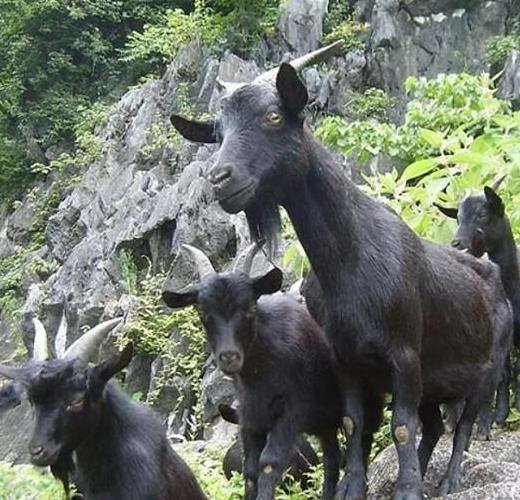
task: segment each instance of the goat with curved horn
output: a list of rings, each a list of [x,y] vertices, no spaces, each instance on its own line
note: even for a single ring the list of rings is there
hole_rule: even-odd
[[[48,340],[46,331],[44,326],[38,318],[34,317],[32,321],[34,326],[35,334],[34,338],[33,357],[33,361],[46,361],[49,357],[48,344]]]
[[[187,244],[183,244],[182,247],[190,253],[196,265],[200,280],[201,279],[209,274],[213,274],[216,272],[211,262],[205,253],[199,249],[193,246]]]
[[[91,359],[108,333],[121,323],[123,318],[119,317],[114,319],[105,321],[96,326],[88,331],[73,343],[65,352],[62,359],[68,360],[79,359],[83,364],[87,364]]]
[[[491,184],[490,188],[494,190],[492,191],[497,191],[500,186],[506,177],[505,173],[504,175],[501,176]]]

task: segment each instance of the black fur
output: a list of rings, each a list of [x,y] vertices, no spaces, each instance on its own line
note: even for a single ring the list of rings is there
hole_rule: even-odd
[[[520,255],[513,237],[510,223],[505,211],[504,203],[498,194],[491,188],[486,186],[483,194],[471,195],[465,198],[458,209],[448,209],[439,207],[446,215],[457,219],[459,224],[456,235],[452,243],[453,246],[461,250],[466,249],[472,254],[479,257],[487,253],[491,261],[496,263],[500,269],[502,282],[507,296],[512,306],[514,318],[514,338],[515,354],[517,358],[513,372],[513,381],[515,388],[515,407],[520,410],[520,259]],[[497,419],[501,424],[507,416],[509,403],[506,391],[502,390],[504,397],[497,401]],[[507,387],[511,373],[509,361],[505,369]]]
[[[32,463],[42,466],[50,466],[53,473],[62,481],[67,492],[69,479],[72,474],[86,500],[127,500],[201,500],[206,499],[189,468],[171,448],[166,438],[163,427],[149,409],[132,401],[117,385],[109,381],[114,374],[126,367],[132,356],[132,347],[128,346],[119,354],[97,365],[82,368],[72,361],[55,360],[34,364],[29,367],[30,376],[24,380],[29,398],[34,408],[35,424],[29,447]]]
[[[351,433],[347,448],[347,471],[338,488],[337,499],[364,499],[367,462],[374,432],[380,426],[384,392],[392,391],[393,397],[392,429],[399,460],[399,474],[394,497],[402,500],[418,500],[422,494],[421,480],[434,447],[442,431],[439,403],[465,399],[465,408],[454,436],[454,448],[447,473],[441,485],[441,494],[457,490],[460,479],[460,463],[476,414],[490,401],[498,360],[505,355],[499,349],[507,342],[508,328],[495,328],[495,311],[501,311],[506,326],[509,312],[498,274],[492,263],[484,263],[447,247],[426,242],[417,237],[397,215],[361,192],[346,176],[342,168],[304,125],[300,113],[293,112],[302,95],[295,71],[285,66],[278,74],[276,89],[265,84],[254,83],[240,88],[229,97],[216,122],[222,143],[217,162],[208,174],[217,198],[225,210],[235,213],[243,210],[251,221],[250,208],[272,210],[273,205],[281,205],[286,209],[321,285],[326,306],[326,333],[334,349],[344,402],[345,427]],[[272,217],[263,217],[264,224],[252,234],[268,236],[273,232]],[[423,426],[423,438],[418,452],[414,444],[419,417]],[[283,116],[274,126],[265,120],[273,110]],[[287,98],[296,87],[296,98]]]
[[[318,435],[324,450],[325,483],[322,499],[332,499],[338,477],[340,454],[337,441],[337,431],[341,421],[341,398],[332,366],[331,353],[322,331],[299,300],[289,294],[261,295],[274,292],[280,288],[282,280],[281,272],[275,269],[265,276],[253,279],[241,273],[225,273],[206,276],[191,295],[198,308],[211,347],[220,369],[234,378],[240,405],[239,414],[242,441],[245,452],[244,470],[246,499],[273,499],[275,487],[281,479],[283,472],[291,462],[298,436],[303,432]],[[187,304],[183,293],[165,289],[163,299],[171,308]]]

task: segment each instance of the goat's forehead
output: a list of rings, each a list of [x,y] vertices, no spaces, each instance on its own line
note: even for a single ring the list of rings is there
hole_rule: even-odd
[[[203,281],[199,290],[199,304],[203,307],[219,308],[232,307],[240,307],[249,303],[253,297],[250,279],[245,274],[239,273],[220,273],[209,277]]]
[[[486,200],[485,196],[481,195],[470,195],[463,200],[459,209],[459,213],[461,220],[465,217],[470,217],[477,214],[486,204]]]
[[[222,100],[222,106],[223,112],[227,114],[228,112],[240,114],[245,112],[250,113],[261,113],[270,107],[280,105],[280,99],[275,89],[272,85],[264,83],[252,83],[238,89],[230,95]]]
[[[29,391],[35,393],[46,393],[50,391],[58,391],[70,388],[74,389],[84,384],[84,372],[76,367],[73,361],[52,360],[41,364],[35,368],[34,374],[31,379],[29,385]]]

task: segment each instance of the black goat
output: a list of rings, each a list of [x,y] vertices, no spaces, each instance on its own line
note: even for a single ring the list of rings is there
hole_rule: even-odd
[[[448,247],[423,241],[393,212],[360,191],[347,177],[341,166],[305,126],[302,114],[308,99],[307,91],[295,70],[329,51],[325,48],[289,64],[285,63],[237,89],[223,99],[217,121],[209,123],[194,122],[172,115],[172,123],[186,138],[201,142],[222,142],[218,158],[208,176],[220,205],[231,214],[244,210],[253,236],[275,240],[280,227],[279,205],[286,209],[321,285],[326,306],[327,336],[334,349],[344,402],[344,426],[348,434],[346,474],[338,486],[337,499],[364,499],[367,463],[374,433],[381,422],[384,392],[393,393],[392,429],[399,462],[399,473],[395,493],[395,499],[417,500],[422,496],[421,477],[443,428],[439,403],[465,399],[466,404],[455,433],[453,453],[440,489],[441,494],[456,491],[460,480],[460,465],[476,414],[491,399],[498,361],[504,358],[508,342],[507,324],[510,313],[498,272],[491,263],[485,263]],[[422,419],[423,436],[418,451],[415,444],[418,418]],[[505,317],[495,321],[495,310]]]
[[[512,305],[514,320],[514,344],[517,357],[513,372],[513,378],[515,386],[515,407],[520,410],[520,257],[513,236],[510,223],[505,211],[504,203],[496,191],[503,180],[503,176],[491,187],[485,186],[483,194],[467,196],[461,203],[459,208],[437,207],[447,216],[458,220],[459,226],[452,244],[455,248],[466,250],[477,257],[481,257],[484,253],[488,254],[490,260],[499,266],[503,285],[507,296]],[[508,413],[509,401],[508,391],[501,390],[502,397],[497,398],[497,419],[499,423],[504,421]],[[509,385],[507,382],[511,375],[509,359],[505,369],[506,389]]]
[[[300,483],[302,490],[308,489],[313,485],[309,483],[309,477],[312,467],[319,465],[318,457],[311,445],[305,437],[299,436],[295,444],[295,450],[288,471],[292,478]],[[244,455],[242,442],[239,435],[226,453],[223,459],[223,470],[226,477],[229,480],[234,472],[241,474],[243,471],[243,461]],[[219,411],[223,419],[231,423],[238,425],[239,421],[238,411],[231,407],[223,404],[219,406]]]
[[[167,305],[174,308],[195,304],[205,328],[208,341],[221,370],[234,378],[239,403],[240,427],[245,456],[244,463],[245,499],[271,499],[284,471],[291,461],[297,438],[303,432],[318,435],[323,449],[325,477],[322,499],[332,499],[338,477],[340,454],[337,439],[337,430],[341,423],[341,397],[332,366],[331,353],[322,331],[299,300],[290,294],[264,295],[277,293],[282,283],[282,273],[277,267],[259,278],[250,278],[247,272],[215,273],[208,258],[198,249],[185,245],[195,258],[199,271],[200,283],[179,291],[166,288],[163,292],[163,298]]]
[[[35,424],[29,447],[32,464],[50,467],[55,476],[62,480],[68,497],[68,478],[73,475],[85,499],[180,500],[201,500],[206,499],[189,468],[171,448],[161,425],[150,410],[134,402],[109,379],[127,366],[134,354],[131,343],[120,353],[96,365],[86,364],[108,332],[120,323],[120,319],[105,321],[85,334],[69,347],[61,359],[33,362],[18,368],[0,365],[0,374],[24,385],[34,409]]]

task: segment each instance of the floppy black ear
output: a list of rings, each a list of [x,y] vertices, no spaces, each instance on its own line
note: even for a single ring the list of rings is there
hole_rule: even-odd
[[[133,344],[129,342],[122,351],[89,369],[88,380],[88,385],[91,395],[95,397],[99,397],[107,382],[116,374],[128,366],[134,354]]]
[[[234,408],[228,405],[224,404],[220,404],[219,403],[218,408],[220,414],[224,420],[233,424],[238,425],[239,423],[239,418],[238,411]]]
[[[491,187],[485,186],[484,191],[488,205],[494,213],[500,216],[503,216],[505,211],[503,202],[502,200]]]
[[[215,126],[214,122],[200,122],[192,120],[189,120],[177,115],[171,115],[170,120],[172,124],[183,137],[191,141],[205,143],[213,143],[217,142],[215,131]]]
[[[304,108],[308,101],[308,94],[306,88],[298,76],[297,72],[290,64],[282,63],[278,71],[276,79],[276,87],[283,103],[284,107],[294,115],[298,115]]]
[[[184,307],[195,304],[197,302],[198,294],[198,290],[197,286],[191,286],[178,291],[163,290],[162,295],[163,301],[171,308],[179,308]]]
[[[457,219],[458,217],[458,208],[443,207],[443,206],[436,204],[434,204],[443,214],[450,218]]]
[[[280,290],[282,284],[283,276],[282,271],[278,268],[274,268],[262,277],[253,278],[253,286],[256,296],[275,293],[276,291]]]

